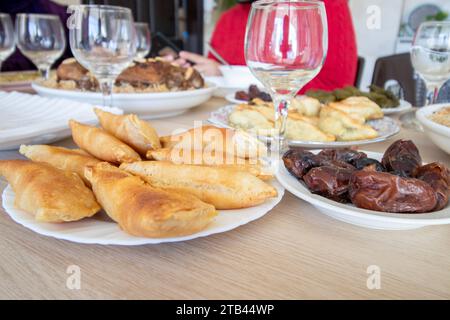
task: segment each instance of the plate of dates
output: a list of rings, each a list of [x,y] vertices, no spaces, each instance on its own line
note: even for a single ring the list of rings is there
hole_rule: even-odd
[[[434,225],[450,224],[450,207],[448,203],[450,180],[449,171],[445,165],[437,162],[423,164],[419,151],[411,140],[398,140],[389,147],[384,154],[380,153],[350,149],[328,149],[308,151],[300,148],[292,148],[284,154],[277,173],[277,179],[285,188],[296,196],[310,203],[323,213],[336,219],[352,224],[368,228],[388,230],[401,230],[414,229]]]

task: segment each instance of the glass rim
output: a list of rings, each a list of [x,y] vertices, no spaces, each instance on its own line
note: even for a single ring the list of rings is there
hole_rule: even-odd
[[[258,0],[254,2],[251,4],[252,9],[257,9],[266,8],[268,4],[269,5],[282,4],[292,4],[299,3],[306,4],[306,5],[298,7],[293,7],[293,9],[300,10],[305,10],[317,8],[324,8],[324,3],[322,2],[311,0],[286,0],[282,1],[278,0]]]
[[[69,8],[85,8],[96,9],[100,9],[104,11],[111,11],[111,12],[115,11],[119,11],[132,13],[131,9],[126,7],[111,5],[90,4],[89,4],[80,4],[76,5],[70,5]]]
[[[15,16],[18,17],[30,17],[37,18],[52,19],[56,19],[60,20],[60,18],[59,16],[55,14],[37,13],[19,13]]]

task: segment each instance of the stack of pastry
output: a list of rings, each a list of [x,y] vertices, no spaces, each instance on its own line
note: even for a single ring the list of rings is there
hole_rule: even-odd
[[[344,141],[354,141],[374,138],[378,136],[378,132],[365,122],[371,120],[383,118],[383,113],[380,107],[375,103],[365,97],[351,97],[339,102],[333,102],[323,106],[317,99],[309,97],[300,97],[292,100],[286,124],[286,137],[291,140],[321,142]],[[228,121],[231,126],[261,135],[267,136],[271,134],[275,126],[273,104],[255,98],[250,104],[240,104],[230,113]]]
[[[180,134],[160,138],[150,124],[134,115],[116,115],[96,109],[101,128],[78,123],[72,119],[69,123],[74,141],[80,149],[69,149],[45,145],[21,146],[20,153],[31,160],[10,160],[0,161],[0,174],[6,177],[16,194],[16,206],[33,214],[37,220],[45,222],[63,222],[74,221],[93,216],[102,208],[124,231],[135,236],[152,237],[168,237],[192,234],[206,228],[217,214],[217,210],[244,208],[258,205],[277,195],[277,190],[265,181],[273,177],[265,169],[259,158],[265,151],[264,145],[243,132],[207,126],[192,129]]]

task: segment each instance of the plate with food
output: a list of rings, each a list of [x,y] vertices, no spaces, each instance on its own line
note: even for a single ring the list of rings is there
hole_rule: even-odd
[[[397,98],[395,94],[388,90],[386,90],[375,85],[369,85],[369,92],[362,91],[355,87],[350,86],[332,91],[316,90],[310,90],[306,92],[306,95],[317,99],[323,104],[327,104],[331,102],[338,102],[351,97],[366,97],[378,105],[382,110],[385,115],[400,113],[412,109],[412,105],[408,101]]]
[[[230,102],[234,104],[238,104],[249,103],[254,99],[258,99],[267,102],[272,102],[272,99],[270,95],[262,90],[256,85],[250,85],[247,90],[240,90],[230,94],[226,95],[225,99]]]
[[[202,76],[192,67],[186,68],[177,66],[161,59],[140,59],[136,60],[120,74],[116,81],[113,91],[113,106],[118,107],[126,112],[137,114],[146,118],[158,118],[174,116],[182,113],[209,100],[216,88],[214,84],[205,82]],[[82,66],[74,59],[70,58],[64,61],[58,68],[54,77],[46,81],[37,81],[32,84],[33,89],[41,96],[52,97],[61,97],[98,105],[102,104],[102,95],[99,91],[98,82],[89,71]]]
[[[0,124],[0,150],[7,150],[18,149],[21,144],[40,143],[49,143],[63,139],[70,136],[70,130],[68,124],[70,119],[91,123],[96,123],[97,119],[91,104],[83,103],[61,98],[48,98],[30,94],[15,92],[4,92],[0,91],[0,99],[2,102],[2,121]],[[115,108],[102,108],[103,109],[118,114],[122,114],[122,110]]]
[[[228,231],[264,216],[281,200],[284,190],[258,158],[263,155],[247,134],[209,126],[196,128],[170,136],[160,137],[151,125],[134,115],[117,115],[98,109],[96,111],[101,128],[71,120],[70,125],[73,140],[80,149],[70,149],[46,145],[22,145],[19,152],[30,160],[0,160],[0,175],[4,176],[9,184],[3,192],[2,203],[5,210],[14,221],[42,235],[82,243],[113,245],[136,245],[183,241]],[[200,134],[200,148],[193,149],[192,138]],[[234,150],[233,155],[226,150]]]
[[[14,71],[12,72],[0,72],[0,90],[11,91],[15,90],[15,91],[31,89],[31,83],[37,80],[42,77],[38,71],[22,71],[18,72]]]
[[[424,133],[441,149],[450,155],[450,106],[447,102],[447,104],[439,104],[427,106],[419,108],[416,113],[416,117],[419,122],[422,126]]]
[[[350,149],[333,149],[319,150],[311,152],[299,149],[292,149],[285,153],[276,174],[279,182],[289,191],[298,197],[310,203],[323,213],[341,221],[368,228],[391,230],[400,230],[413,229],[433,225],[450,224],[450,208],[448,204],[448,193],[449,173],[445,165],[436,162],[423,165],[419,151],[412,141],[398,140],[387,149],[384,154]]]
[[[313,148],[344,147],[374,143],[386,140],[397,134],[400,130],[396,121],[384,115],[379,106],[366,97],[351,97],[339,102],[331,102],[326,105],[321,104],[319,100],[305,96],[292,99],[288,113],[286,128],[286,135],[289,145],[294,146]],[[274,127],[274,117],[273,104],[257,98],[250,103],[225,106],[211,113],[209,120],[213,124],[225,127],[244,130],[264,140],[269,140]]]

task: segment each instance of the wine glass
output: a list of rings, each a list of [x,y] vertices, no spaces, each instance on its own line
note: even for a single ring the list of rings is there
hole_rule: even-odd
[[[429,21],[421,24],[417,31],[412,44],[411,51],[411,60],[415,70],[425,82],[427,89],[427,104],[432,104],[436,103],[439,91],[442,86],[450,77],[450,22]]]
[[[287,113],[290,101],[300,89],[313,79],[320,71],[324,63],[328,47],[328,38],[326,12],[323,2],[297,0],[285,1],[261,0],[253,3],[247,25],[245,44],[245,51],[246,63],[257,79],[261,82],[271,95],[274,103],[275,113],[275,128],[272,134],[273,139],[270,145],[271,156],[278,158],[279,154],[285,148],[284,134],[286,126]]]
[[[65,33],[61,21],[57,15],[43,14],[18,14],[16,17],[16,25],[15,25],[17,45],[23,55],[30,59],[38,69],[44,79],[48,79],[51,66],[63,53],[66,47]]]
[[[15,44],[13,24],[11,18],[8,14],[0,13],[0,70],[1,72],[2,62],[4,61],[13,53],[15,48]]]
[[[150,52],[151,46],[151,35],[149,27],[147,23],[135,23],[136,32],[137,44],[137,50],[136,57],[140,59],[145,59]]]
[[[132,13],[130,9],[116,6],[100,5],[77,5],[70,7],[72,14],[71,21],[74,22],[70,27],[70,47],[75,58],[87,69],[95,76],[99,83],[102,93],[104,106],[112,106],[112,91],[114,83],[117,77],[132,61],[136,54],[136,35]]]

